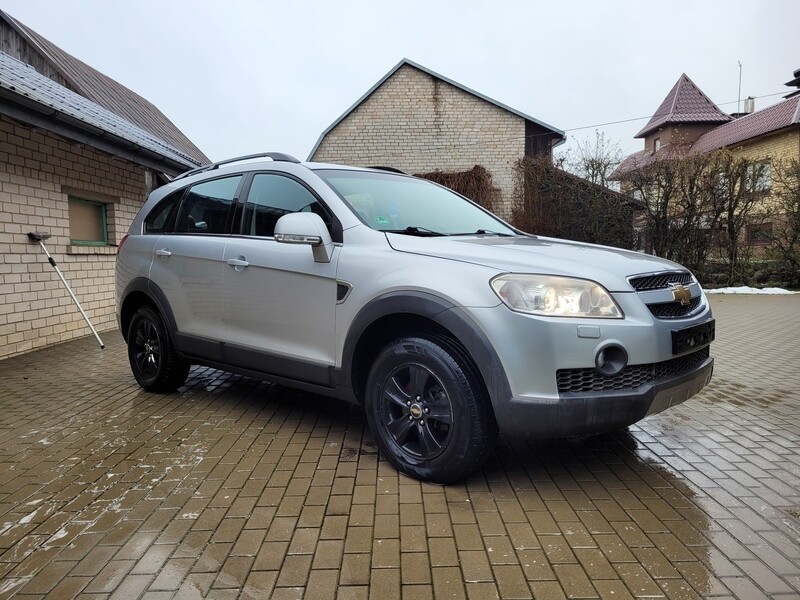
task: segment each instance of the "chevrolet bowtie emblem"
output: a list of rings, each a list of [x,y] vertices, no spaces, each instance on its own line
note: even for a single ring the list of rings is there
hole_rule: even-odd
[[[691,292],[689,288],[681,284],[671,283],[672,291],[674,300],[680,302],[682,306],[686,306],[690,304],[691,298]]]

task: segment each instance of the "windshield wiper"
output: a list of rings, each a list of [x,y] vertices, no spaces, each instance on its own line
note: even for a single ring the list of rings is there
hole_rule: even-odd
[[[442,236],[449,235],[442,233],[423,227],[417,226],[409,226],[404,229],[394,230],[381,230],[387,233],[392,233],[412,235],[425,237]]]
[[[486,229],[478,229],[478,230],[471,232],[448,234],[455,236],[480,235],[495,235],[501,237],[514,237],[516,234],[502,233]]]

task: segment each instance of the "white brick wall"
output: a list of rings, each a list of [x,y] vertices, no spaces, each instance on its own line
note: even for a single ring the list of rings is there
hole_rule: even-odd
[[[520,117],[406,64],[401,67],[325,137],[312,157],[314,161],[350,164],[361,166],[379,165],[395,167],[413,173],[433,171],[466,171],[477,164],[486,168],[493,176],[493,184],[501,189],[501,199],[494,211],[504,218],[510,217],[514,178],[513,166],[525,153],[525,120]]]
[[[109,243],[115,245],[121,240],[146,195],[144,167],[64,139],[43,130],[33,129],[5,117],[0,117],[0,359],[41,347],[89,334],[89,330],[38,244],[32,243],[27,238],[28,231],[47,231],[53,236],[45,243],[98,331],[107,331],[116,327],[114,312],[114,247],[71,246],[69,236],[67,193],[107,203]]]

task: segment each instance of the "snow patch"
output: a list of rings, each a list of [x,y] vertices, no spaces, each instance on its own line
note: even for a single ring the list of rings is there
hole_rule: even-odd
[[[741,286],[737,287],[731,287],[712,289],[704,289],[705,294],[755,294],[778,295],[788,295],[800,293],[795,291],[791,291],[781,288],[755,288],[747,286]]]
[[[27,524],[31,522],[33,518],[37,513],[39,509],[37,509],[33,511],[33,512],[19,520],[18,524]]]

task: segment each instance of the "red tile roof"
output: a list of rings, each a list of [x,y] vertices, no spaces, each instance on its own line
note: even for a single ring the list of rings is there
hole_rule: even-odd
[[[771,106],[717,127],[701,136],[692,147],[692,152],[705,152],[729,146],[800,123],[800,96],[796,96]]]
[[[685,73],[679,79],[645,127],[634,137],[639,138],[645,137],[650,133],[668,123],[682,124],[687,123],[724,123],[730,121],[731,117],[719,109],[691,80]]]
[[[663,161],[680,156],[686,155],[687,145],[664,144],[658,151],[644,150],[628,155],[614,170],[609,176],[608,180],[617,181],[625,179],[627,174],[634,172],[658,161]]]

